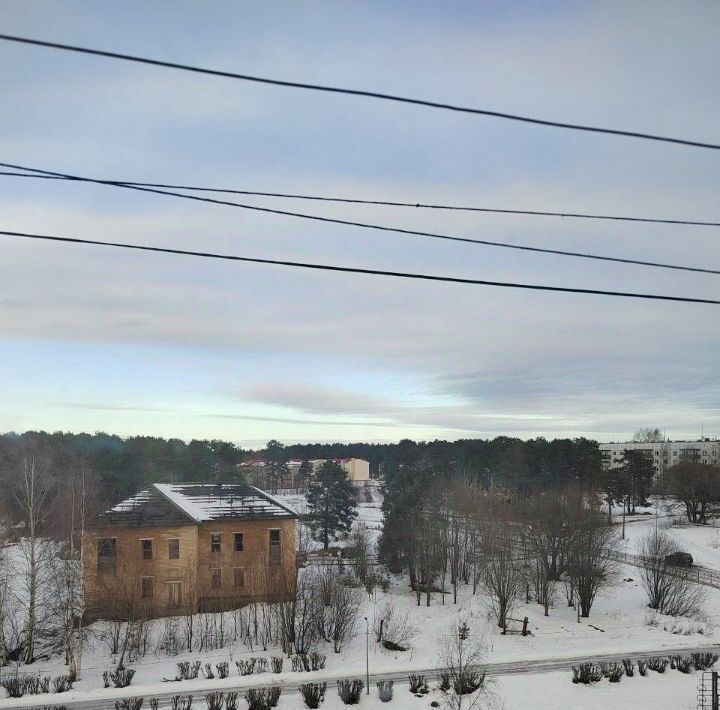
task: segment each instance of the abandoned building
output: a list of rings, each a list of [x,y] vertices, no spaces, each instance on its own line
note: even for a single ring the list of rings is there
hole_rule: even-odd
[[[283,598],[291,588],[295,572],[295,512],[276,498],[246,483],[190,483],[170,484],[156,483],[100,515],[86,530],[83,540],[83,567],[87,615],[94,618],[132,618],[140,616],[165,616],[197,612],[228,610],[254,600]]]

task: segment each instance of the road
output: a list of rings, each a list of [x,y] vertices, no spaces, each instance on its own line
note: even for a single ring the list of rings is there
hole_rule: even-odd
[[[622,658],[638,659],[655,656],[686,655],[696,652],[713,652],[720,655],[720,645],[711,644],[697,647],[667,647],[636,652],[599,654],[547,659],[520,660],[486,664],[487,676],[499,676],[529,673],[544,673],[556,671],[570,671],[571,666],[583,662],[618,661]],[[192,694],[196,702],[203,701],[205,694],[216,689],[225,692],[236,690],[242,693],[250,688],[267,686],[272,683],[253,684],[251,675],[234,685],[225,687],[214,687],[209,684],[201,690],[185,690],[182,682],[172,683],[172,690],[162,693],[145,693],[142,686],[128,689],[124,695],[105,699],[75,700],[54,694],[50,696],[31,696],[32,700],[27,707],[41,708],[41,697],[47,704],[58,703],[74,710],[114,710],[116,700],[120,697],[145,697],[144,708],[149,708],[148,698],[155,696],[158,700],[160,708],[168,708],[172,696]],[[296,677],[284,678],[271,684],[282,688],[283,693],[297,693],[300,685],[314,680],[327,682],[331,693],[336,681],[349,676],[348,672],[323,675],[298,673]],[[428,668],[370,674],[371,686],[380,680],[392,680],[399,684],[407,682],[409,673],[426,675],[430,681],[436,679],[438,668]],[[0,701],[0,709],[20,706],[12,706]],[[28,697],[21,700],[28,701]]]

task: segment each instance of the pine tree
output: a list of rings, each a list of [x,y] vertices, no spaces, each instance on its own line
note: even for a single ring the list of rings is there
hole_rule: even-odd
[[[355,489],[340,465],[333,461],[328,460],[321,465],[308,488],[307,497],[308,512],[307,520],[315,540],[323,543],[324,549],[328,550],[330,539],[335,540],[340,533],[345,533],[351,530],[353,521],[357,517]]]

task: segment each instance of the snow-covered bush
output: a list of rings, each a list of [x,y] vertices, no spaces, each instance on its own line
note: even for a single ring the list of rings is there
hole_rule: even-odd
[[[664,673],[669,663],[668,659],[659,657],[655,657],[648,659],[648,668],[659,673]]]
[[[249,710],[269,710],[277,705],[280,694],[280,689],[276,687],[269,688],[249,689],[245,694],[245,698],[248,704]]]
[[[227,693],[226,692],[225,705],[226,710],[238,710],[238,692],[232,691]]]
[[[210,663],[205,663],[201,670],[202,674],[205,679],[214,679],[215,676]]]
[[[615,663],[611,663],[606,673],[606,677],[608,678],[611,683],[618,683],[621,679],[625,672],[623,666]]]
[[[135,673],[135,669],[128,668],[109,672],[109,677],[113,684],[117,688],[124,688],[129,686]]]
[[[224,661],[219,663],[215,666],[217,674],[220,679],[227,678],[229,674],[229,663],[226,661]]]
[[[65,692],[71,689],[73,684],[72,676],[68,675],[63,675],[56,677],[53,681],[53,687],[54,691],[58,693]]]
[[[324,699],[326,688],[326,682],[321,683],[309,683],[301,685],[299,691],[307,707],[311,710],[317,710]]]
[[[647,660],[638,659],[637,666],[639,674],[643,677],[647,676],[648,664]]]
[[[708,653],[692,653],[691,656],[692,662],[696,670],[700,670],[701,671],[706,670],[715,664],[718,660],[719,656],[715,654],[707,652]]]
[[[364,687],[364,681],[357,679],[350,680],[348,679],[337,681],[338,690],[338,694],[345,705],[354,705],[359,703],[362,691]]]
[[[409,684],[409,690],[414,694],[419,694],[423,695],[429,692],[425,676],[418,674],[412,674],[408,676]]]
[[[251,658],[246,660],[237,660],[236,665],[240,675],[244,676],[253,674],[255,669],[256,662],[256,658]]]
[[[122,699],[115,701],[115,710],[141,710],[144,701],[143,697],[136,697],[132,698]]]
[[[284,658],[281,656],[274,656],[270,659],[271,663],[272,673],[282,673],[284,661]]]
[[[624,658],[626,659],[622,659],[623,668],[626,676],[629,677],[633,677],[634,675],[635,665],[632,659]]]
[[[393,698],[393,680],[382,680],[377,682],[378,694],[380,700],[384,703],[390,702]]]
[[[219,691],[214,691],[205,695],[207,710],[222,710],[224,704],[225,698],[225,694]]]
[[[176,695],[171,698],[170,702],[170,706],[171,710],[191,710],[192,707],[193,697],[192,695],[184,696]]]

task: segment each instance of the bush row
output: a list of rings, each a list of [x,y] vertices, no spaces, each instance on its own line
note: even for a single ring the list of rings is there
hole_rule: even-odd
[[[611,682],[618,683],[623,676],[634,677],[636,669],[640,676],[647,676],[649,670],[659,673],[664,673],[668,667],[684,673],[690,673],[693,669],[703,671],[714,665],[718,659],[718,655],[711,653],[693,653],[689,656],[672,655],[668,658],[662,657],[653,657],[646,659],[639,659],[636,664],[632,659],[626,658],[618,662],[582,663],[577,666],[572,666],[572,682],[578,684],[591,684],[606,678]]]
[[[59,693],[65,692],[71,689],[75,678],[71,675],[61,675],[53,679],[49,676],[24,676],[16,675],[0,680],[0,684],[6,691],[9,697],[19,698],[26,694],[31,695],[48,693],[52,691]]]

